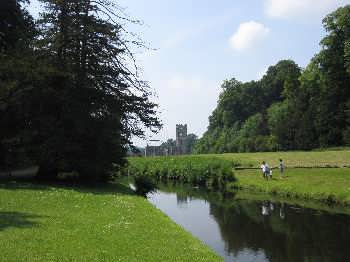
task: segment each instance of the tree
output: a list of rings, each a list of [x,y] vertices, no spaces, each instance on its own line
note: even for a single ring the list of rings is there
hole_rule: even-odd
[[[345,145],[350,146],[350,100],[349,100],[346,105],[345,113],[346,115],[346,127],[344,131],[343,132],[344,141]]]
[[[132,50],[144,47],[143,43],[124,28],[125,22],[140,23],[123,15],[120,8],[108,0],[41,0],[45,9],[38,23],[39,34],[33,50],[34,63],[37,67],[26,84],[19,87],[20,95],[25,94],[26,101],[20,105],[23,109],[18,118],[5,120],[14,122],[13,127],[20,127],[23,139],[19,141],[33,163],[40,165],[39,176],[47,178],[55,178],[59,172],[77,171],[82,179],[107,179],[115,168],[124,163],[127,146],[132,144],[131,136],[144,136],[144,128],[148,128],[155,132],[162,126],[156,116],[157,105],[149,100],[151,93],[148,84],[140,79]],[[18,98],[12,96],[4,100],[18,105]]]
[[[7,1],[1,1],[0,6],[0,120],[1,124],[0,135],[0,166],[10,167],[16,164],[21,166],[26,159],[22,142],[25,138],[23,130],[26,124],[24,115],[28,113],[25,108],[27,96],[31,89],[31,84],[33,65],[33,42],[36,32],[32,18],[22,6],[26,1],[20,1],[11,0]]]
[[[320,147],[320,143],[319,138],[321,133],[328,129],[327,125],[322,124],[320,120],[322,118],[321,113],[321,109],[323,106],[320,95],[325,86],[324,76],[321,72],[317,54],[302,73],[300,80],[300,89],[296,98],[295,99],[295,113],[292,119],[296,119],[297,127],[295,137],[295,142],[297,146],[297,149],[311,149]]]
[[[134,43],[138,48],[143,44],[136,39],[126,39],[127,32],[118,20],[123,19],[130,22],[138,22],[121,16],[118,6],[107,0],[83,0],[75,1],[41,0],[44,4],[46,9],[39,24],[44,37],[38,43],[46,57],[50,57],[49,63],[60,73],[53,76],[58,77],[62,80],[53,87],[58,93],[60,97],[58,110],[51,115],[57,124],[59,132],[55,132],[56,138],[53,142],[51,137],[45,136],[45,129],[42,143],[50,153],[45,155],[41,155],[39,160],[44,171],[44,176],[47,171],[46,163],[50,160],[52,168],[53,161],[60,164],[55,166],[55,170],[77,170],[82,177],[104,177],[113,169],[113,165],[123,165],[127,144],[131,144],[131,136],[144,136],[143,126],[155,131],[161,126],[156,116],[156,105],[149,100],[149,87],[147,83],[139,79],[138,74],[129,66],[134,59],[130,44]]]
[[[185,137],[184,141],[184,145],[185,151],[187,154],[190,154],[194,151],[193,150],[198,138],[197,135],[193,134],[189,134]]]
[[[239,152],[249,152],[270,151],[276,147],[272,143],[271,137],[269,135],[266,129],[267,125],[266,120],[266,116],[260,113],[251,116],[245,121],[236,138],[237,147]]]
[[[28,3],[28,0],[8,0],[6,1],[1,1],[0,4],[0,53],[3,54],[10,50],[17,48],[17,52],[22,47],[28,46],[32,38],[34,32],[34,28],[33,19],[29,14],[22,6],[24,3]]]
[[[267,73],[262,77],[261,81],[264,97],[264,107],[267,108],[273,103],[283,101],[287,97],[294,93],[298,85],[298,79],[300,75],[300,68],[294,61],[290,60],[281,60],[275,65],[269,67]]]
[[[287,150],[294,149],[295,128],[291,122],[292,109],[290,103],[287,101],[284,102],[274,103],[268,110],[268,122],[270,131],[272,136],[276,137],[277,146],[279,150]]]
[[[324,80],[324,84],[320,89],[320,105],[319,110],[318,125],[320,129],[319,141],[321,146],[335,146],[344,144],[343,130],[347,128],[346,117],[346,105],[350,98],[350,86],[349,59],[350,25],[350,5],[340,8],[328,15],[323,20],[323,24],[328,34],[321,41],[322,50],[317,57],[319,68]]]
[[[252,81],[244,83],[238,81],[234,79],[224,81],[218,103],[217,107],[209,118],[209,126],[207,131],[199,141],[196,146],[196,152],[204,153],[246,151],[254,151],[275,150],[277,137],[271,137],[270,130],[268,126],[268,108],[275,103],[281,102],[287,99],[294,100],[298,93],[300,84],[298,79],[300,76],[300,68],[296,63],[290,60],[281,60],[275,66],[270,66],[264,77],[259,81]],[[293,147],[293,136],[286,142],[291,145],[287,148]],[[292,119],[288,119],[289,126],[291,126]],[[280,124],[287,124],[285,122]]]

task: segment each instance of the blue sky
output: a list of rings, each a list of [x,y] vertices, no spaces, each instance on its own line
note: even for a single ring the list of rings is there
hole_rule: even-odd
[[[146,51],[138,56],[138,62],[143,68],[142,77],[148,81],[157,94],[152,99],[160,104],[160,116],[165,127],[158,135],[154,135],[152,139],[164,140],[175,137],[175,125],[179,123],[187,123],[189,132],[201,136],[207,127],[209,116],[216,105],[222,81],[234,77],[241,81],[257,80],[266,72],[267,68],[282,59],[292,59],[304,68],[310,60],[320,49],[319,42],[325,34],[322,25],[322,18],[328,13],[345,4],[350,4],[350,0],[185,0],[118,0],[119,4],[124,7],[130,16],[144,21],[144,26],[130,29],[138,32],[142,37],[155,51]],[[35,16],[40,8],[36,1],[32,0],[30,10]],[[143,146],[146,142],[135,138],[135,144]]]

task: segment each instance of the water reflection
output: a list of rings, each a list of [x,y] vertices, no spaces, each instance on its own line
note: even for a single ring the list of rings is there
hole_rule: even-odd
[[[160,191],[150,197],[150,201],[189,231],[210,246],[227,261],[326,261],[350,261],[350,250],[348,246],[350,239],[350,221],[349,216],[329,213],[290,205],[283,203],[267,201],[237,200],[232,196],[228,197],[221,194],[204,191],[174,187],[166,187],[162,186]]]
[[[188,204],[190,201],[188,196],[178,195],[176,195],[177,202],[177,206],[180,208],[187,208],[188,206]]]

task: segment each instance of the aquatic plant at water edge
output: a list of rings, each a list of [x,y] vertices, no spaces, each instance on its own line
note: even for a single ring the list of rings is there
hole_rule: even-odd
[[[141,175],[151,177],[157,181],[171,180],[175,180],[194,185],[200,185],[218,188],[223,188],[229,182],[235,181],[235,177],[233,172],[233,168],[236,164],[232,161],[213,157],[193,156],[178,156],[174,157],[161,157],[139,158],[129,158],[129,165],[126,167],[128,174],[137,177]]]

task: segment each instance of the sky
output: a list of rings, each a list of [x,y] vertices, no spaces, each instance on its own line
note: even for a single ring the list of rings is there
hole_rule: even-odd
[[[175,138],[175,124],[188,124],[188,133],[194,133],[200,137],[205,132],[208,125],[208,118],[216,106],[222,83],[227,79],[235,78],[240,81],[258,80],[263,76],[269,66],[276,64],[280,59],[293,59],[300,67],[305,67],[313,56],[320,50],[319,42],[326,34],[322,25],[322,18],[337,8],[346,4],[350,4],[350,0],[189,0],[118,0],[119,5],[125,8],[125,12],[132,17],[143,20],[144,25],[139,27],[131,26],[130,30],[137,32],[141,38],[154,50],[147,50],[137,55],[137,62],[142,68],[141,77],[148,82],[157,95],[151,99],[159,104],[159,116],[163,124],[163,129],[156,135],[147,134],[147,140],[133,139],[136,146],[145,146],[151,138],[165,141],[169,138]],[[36,0],[32,0],[28,10],[36,17],[41,7]]]

